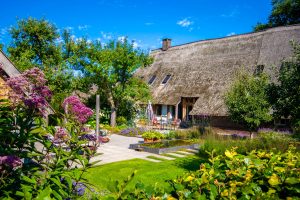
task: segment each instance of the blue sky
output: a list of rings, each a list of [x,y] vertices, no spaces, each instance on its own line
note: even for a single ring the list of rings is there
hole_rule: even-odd
[[[158,48],[161,46],[161,39],[165,37],[172,38],[172,45],[176,45],[199,40],[222,37],[231,35],[244,33],[252,31],[252,27],[258,22],[266,22],[271,10],[271,0],[179,0],[83,0],[12,0],[7,0],[2,3],[0,15],[0,43],[9,44],[8,28],[16,24],[17,19],[21,19],[29,17],[39,18],[43,17],[54,23],[61,30],[68,27],[76,38],[86,37],[93,40],[98,39],[105,43],[111,39],[117,39],[126,36],[131,40],[134,40],[136,46],[146,50]]]

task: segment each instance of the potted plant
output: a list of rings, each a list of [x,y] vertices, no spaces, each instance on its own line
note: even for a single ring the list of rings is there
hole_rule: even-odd
[[[158,132],[154,132],[153,135],[154,133],[153,141],[156,142],[160,142],[161,140],[162,138],[163,140],[164,136],[163,134]]]
[[[153,142],[154,137],[154,133],[152,131],[148,131],[146,132],[141,136],[144,138],[144,142],[146,143]]]

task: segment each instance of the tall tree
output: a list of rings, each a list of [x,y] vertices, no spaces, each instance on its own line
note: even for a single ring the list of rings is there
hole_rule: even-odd
[[[133,43],[129,43],[126,39],[122,41],[112,41],[108,44],[104,46],[97,42],[92,45],[90,51],[90,65],[86,69],[98,84],[105,94],[107,101],[110,106],[111,112],[111,127],[116,125],[117,110],[122,101],[128,97],[134,98],[135,97],[142,97],[137,93],[143,91],[144,97],[149,96],[149,90],[145,90],[144,86],[140,87],[136,87],[136,81],[133,81],[132,78],[133,74],[137,68],[146,66],[150,64],[153,60],[149,56],[142,51],[133,47]]]
[[[300,23],[300,0],[272,0],[272,12],[270,16],[269,15],[268,23],[264,24],[262,23],[258,23],[254,28],[255,31],[257,31],[272,27],[274,27],[286,25],[296,24]]]
[[[268,85],[268,79],[267,75],[263,74],[256,76],[252,76],[244,72],[238,75],[239,76],[225,96],[225,103],[228,109],[229,115],[233,121],[243,125],[250,131],[250,137],[252,136],[252,132],[257,130],[261,123],[270,121],[272,118],[270,112],[271,105],[269,104],[267,96],[266,89]]]
[[[27,19],[23,19],[18,21],[16,26],[11,29],[10,32],[12,38],[12,42],[8,48],[9,55],[12,60],[21,71],[35,67],[40,68],[45,73],[50,88],[53,92],[52,105],[57,108],[60,108],[61,101],[72,91],[72,72],[67,63],[68,57],[63,54],[64,45],[61,44],[57,41],[60,37],[59,33],[55,25],[44,19],[39,19],[29,18]]]
[[[300,127],[300,43],[293,43],[293,47],[294,53],[292,57],[282,62],[282,64],[278,79],[278,83],[272,83],[269,89],[270,101],[277,117],[281,117],[282,116],[287,117],[291,117],[292,123],[295,127]]]
[[[62,60],[59,46],[56,43],[59,38],[59,35],[56,27],[45,19],[39,19],[30,18],[24,19],[18,21],[16,26],[11,29],[10,32],[12,38],[12,42],[8,49],[10,56],[20,69],[23,70],[30,68],[34,65],[41,69],[45,69],[47,67],[55,67],[60,64],[61,60]]]

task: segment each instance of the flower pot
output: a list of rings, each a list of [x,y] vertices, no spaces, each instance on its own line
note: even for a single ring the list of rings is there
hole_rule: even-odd
[[[153,142],[153,139],[150,139],[144,138],[144,143],[149,143]]]
[[[154,137],[153,142],[161,142],[161,139],[157,139],[155,138]]]

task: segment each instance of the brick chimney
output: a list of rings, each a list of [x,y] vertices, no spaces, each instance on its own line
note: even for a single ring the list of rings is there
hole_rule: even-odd
[[[167,38],[164,38],[162,41],[162,50],[164,51],[168,50],[171,46],[171,39]]]

